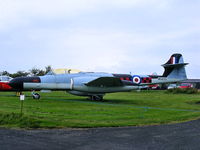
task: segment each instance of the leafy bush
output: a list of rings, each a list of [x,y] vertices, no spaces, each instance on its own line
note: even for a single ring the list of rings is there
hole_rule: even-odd
[[[177,88],[172,88],[174,89],[169,89],[168,88],[167,93],[180,94],[178,93],[185,94],[194,94],[198,93],[198,90],[195,88],[183,88],[185,89]]]

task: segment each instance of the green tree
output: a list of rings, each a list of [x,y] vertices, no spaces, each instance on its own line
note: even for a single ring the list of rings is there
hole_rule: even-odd
[[[3,71],[1,74],[1,75],[10,76],[10,73],[7,71]]]
[[[45,74],[45,71],[41,69],[35,68],[36,67],[32,68],[33,69],[29,70],[31,75],[36,76],[41,76]]]
[[[52,71],[52,69],[51,65],[49,65],[45,67],[45,74],[51,71]]]
[[[30,73],[29,72],[21,71],[17,71],[16,73],[10,74],[10,77],[14,78],[17,77],[24,77],[29,75]]]

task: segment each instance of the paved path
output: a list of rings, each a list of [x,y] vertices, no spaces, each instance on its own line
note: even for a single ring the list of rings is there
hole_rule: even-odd
[[[26,130],[0,129],[0,150],[23,150],[21,149],[30,150],[50,150],[54,149],[59,150],[59,149],[68,150],[172,150],[200,150],[200,120],[197,120],[184,123],[178,124],[156,126],[136,127],[114,128],[104,128],[82,129],[63,129],[41,130]]]

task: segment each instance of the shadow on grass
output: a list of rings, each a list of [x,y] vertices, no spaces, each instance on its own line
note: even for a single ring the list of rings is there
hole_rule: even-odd
[[[157,107],[153,105],[148,105],[137,100],[130,100],[112,99],[105,99],[102,101],[98,101],[90,100],[86,98],[74,97],[65,97],[56,99],[52,97],[45,97],[45,100],[59,101],[70,102],[80,103],[87,104],[103,105],[108,106],[115,106],[124,107],[144,109],[162,110],[167,111],[176,111],[193,112],[200,112],[200,110],[185,109],[177,108],[166,107],[158,106]]]
[[[118,104],[131,104],[136,105],[139,103],[137,101],[131,100],[126,100],[116,99],[118,100],[114,99],[106,99],[103,101],[107,103]]]
[[[128,100],[121,100],[117,99],[119,100],[111,99],[105,99],[101,101],[90,100],[90,99],[84,97],[82,98],[78,97],[74,97],[58,96],[52,96],[54,97],[48,96],[43,96],[43,99],[48,100],[62,101],[75,102],[87,103],[94,104],[114,104],[125,105],[130,104],[137,105],[139,104],[135,101],[131,100],[132,101]],[[54,99],[57,98],[59,99]]]

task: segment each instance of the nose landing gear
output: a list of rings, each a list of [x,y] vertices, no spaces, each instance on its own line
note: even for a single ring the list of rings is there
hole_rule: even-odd
[[[36,93],[33,91],[32,94],[33,99],[39,100],[40,98],[40,94]]]

